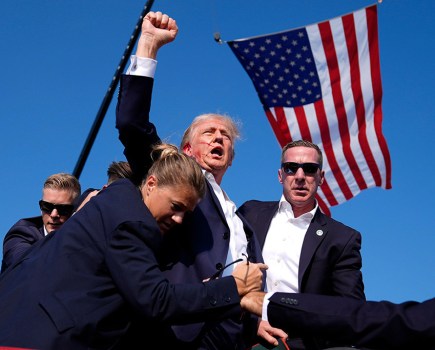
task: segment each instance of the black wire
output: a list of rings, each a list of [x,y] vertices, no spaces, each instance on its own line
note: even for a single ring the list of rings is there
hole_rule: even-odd
[[[104,98],[101,104],[98,112],[87,138],[73,172],[73,175],[78,179],[81,174],[92,147],[110,104],[121,75],[125,68],[136,42],[140,32],[143,18],[151,9],[154,0],[148,0],[143,9],[136,25],[124,52],[114,75]]]
[[[241,258],[238,259],[222,267],[214,274],[210,277],[210,279],[214,279],[218,278],[221,273],[228,267],[236,263],[243,261],[243,259]]]

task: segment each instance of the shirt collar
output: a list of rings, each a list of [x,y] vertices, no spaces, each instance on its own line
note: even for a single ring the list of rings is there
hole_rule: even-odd
[[[212,173],[209,172],[203,169],[201,169],[206,179],[211,183],[215,183],[217,184],[215,179]]]

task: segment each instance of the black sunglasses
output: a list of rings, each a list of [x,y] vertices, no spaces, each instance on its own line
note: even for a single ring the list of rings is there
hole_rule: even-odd
[[[39,204],[41,211],[45,212],[45,213],[49,214],[55,209],[56,209],[60,216],[71,216],[74,210],[74,205],[70,204],[55,204],[41,200],[40,199]]]
[[[314,175],[320,167],[320,165],[316,163],[302,163],[290,162],[286,162],[281,164],[281,167],[286,174],[292,175],[296,173],[299,168],[302,168],[305,174],[308,175]]]

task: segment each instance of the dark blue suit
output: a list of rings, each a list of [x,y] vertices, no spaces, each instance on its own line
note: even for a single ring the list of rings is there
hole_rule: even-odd
[[[303,243],[300,258],[298,278],[299,293],[309,293],[352,297],[358,299],[365,299],[364,288],[361,270],[362,260],[360,253],[361,245],[361,236],[359,232],[325,215],[318,208],[307,230]],[[275,201],[266,202],[253,200],[243,204],[238,210],[248,221],[254,229],[262,250],[273,217],[278,210],[279,202]],[[288,342],[295,348],[300,345],[300,340],[296,340]],[[310,339],[305,339],[307,348],[315,348],[315,345],[310,345]]]
[[[10,229],[4,237],[3,246],[3,257],[1,269],[1,272],[18,260],[30,247],[41,239],[45,237],[43,219],[42,221],[42,216],[21,219],[15,224]],[[76,209],[90,192],[94,191],[96,189],[89,188],[74,200],[74,205]]]
[[[305,294],[276,293],[271,297],[268,309],[268,319],[272,325],[279,327],[296,336],[307,336],[314,334],[332,339],[342,343],[346,342],[370,348],[383,350],[387,349],[404,350],[416,349],[421,350],[435,349],[435,299],[431,299],[421,303],[415,302],[405,302],[397,305],[387,301],[373,302],[340,297]]]
[[[41,215],[36,217],[21,219],[10,228],[4,238],[3,245],[3,257],[1,269],[1,272],[5,271],[7,267],[11,266],[15,262],[36,242],[45,237],[44,232],[44,228]]]
[[[219,202],[208,182],[207,191],[205,197],[190,215],[186,216],[182,225],[176,230],[166,235],[164,239],[162,253],[162,268],[166,277],[173,283],[195,283],[210,277],[220,268],[225,265],[229,249],[230,230]],[[143,172],[146,168],[143,164],[149,157],[150,148],[152,144],[160,141],[154,126],[149,120],[153,79],[145,77],[123,75],[121,79],[121,84],[117,107],[117,127],[119,131],[119,137],[125,148],[124,152],[137,179],[142,177]],[[242,311],[238,316],[220,323],[196,324],[173,328],[180,340],[179,348],[196,349],[200,347],[214,349],[246,348],[244,336],[242,329],[251,336],[256,333],[253,329],[256,320],[246,316],[242,318]],[[248,242],[248,254],[251,261],[262,262],[260,249],[252,230],[241,216]]]
[[[70,218],[59,230],[36,243],[20,261],[11,267],[0,276],[0,345],[42,349],[112,349],[125,335],[132,321],[139,321],[145,325],[141,333],[143,345],[153,339],[164,347],[169,346],[171,333],[169,323],[194,322],[199,320],[239,314],[240,307],[236,284],[232,276],[203,284],[170,285],[162,274],[156,259],[160,246],[162,236],[156,222],[143,202],[140,192],[128,179],[122,179],[115,182],[95,197],[82,209]]]

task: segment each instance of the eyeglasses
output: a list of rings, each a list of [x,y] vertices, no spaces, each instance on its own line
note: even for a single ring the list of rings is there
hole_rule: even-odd
[[[219,262],[216,266],[217,270],[210,278],[210,280],[216,279],[222,274],[225,269],[239,262],[243,261],[243,258],[238,258],[240,259],[237,259],[232,262],[231,262],[224,266],[220,263]],[[242,254],[246,259],[248,266],[249,264],[249,258],[247,254],[242,253]]]
[[[70,204],[54,204],[46,201],[40,200],[39,202],[40,210],[48,214],[51,214],[54,209],[56,209],[60,216],[71,216],[74,210],[74,205]]]
[[[296,173],[299,168],[302,168],[305,174],[308,175],[314,175],[320,167],[320,165],[316,163],[303,163],[289,162],[285,162],[281,164],[281,167],[286,174],[292,175]]]

